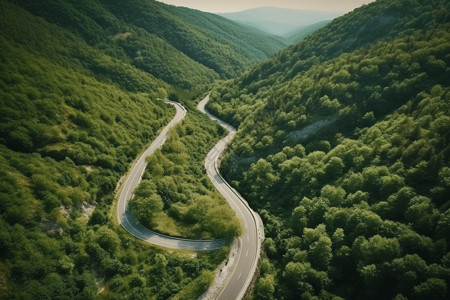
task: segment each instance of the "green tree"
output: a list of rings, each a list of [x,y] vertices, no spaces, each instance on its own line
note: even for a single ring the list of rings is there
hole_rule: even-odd
[[[101,226],[97,231],[95,235],[95,239],[98,244],[104,249],[110,253],[112,253],[116,251],[116,250],[120,244],[120,240],[117,234],[117,233],[105,226]]]
[[[267,253],[269,257],[273,257],[276,256],[277,252],[276,244],[275,243],[273,239],[269,237],[265,239],[263,244],[265,252]]]
[[[447,285],[445,281],[441,279],[437,278],[429,278],[424,282],[414,287],[413,294],[414,299],[431,299],[435,300],[440,299],[445,299],[447,295]]]
[[[295,233],[299,235],[302,234],[304,229],[307,225],[308,220],[307,218],[306,209],[302,206],[297,206],[293,211],[291,217],[291,227],[294,229]]]
[[[268,300],[275,299],[274,294],[275,290],[274,283],[274,279],[273,275],[267,274],[263,277],[259,278],[256,287],[256,296],[260,299],[266,299]]]
[[[309,265],[307,262],[306,264],[297,262],[289,262],[285,267],[283,274],[284,278],[288,281],[287,282],[295,286],[297,286],[299,282],[304,281],[302,280],[306,279],[307,273],[308,268],[309,270]]]
[[[331,260],[332,256],[332,243],[330,238],[325,235],[321,235],[317,241],[313,243],[309,246],[308,255],[308,260],[315,269],[322,270],[326,270]]]
[[[400,256],[400,246],[398,240],[394,238],[384,238],[378,235],[375,235],[367,241],[364,241],[361,245],[361,262],[363,265],[374,264],[378,264],[382,263],[386,261],[390,261]]]
[[[346,194],[345,190],[343,188],[330,185],[325,185],[321,190],[321,197],[325,198],[329,200],[331,206],[341,206],[344,201]]]
[[[148,226],[148,225],[152,223],[152,219],[155,214],[162,211],[164,204],[161,197],[157,194],[154,193],[149,196],[145,197],[136,196],[132,198],[132,199],[129,203],[132,212],[134,216]]]

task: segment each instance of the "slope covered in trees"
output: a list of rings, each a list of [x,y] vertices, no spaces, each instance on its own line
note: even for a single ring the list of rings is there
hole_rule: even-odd
[[[450,271],[449,257],[450,171],[450,88],[449,5],[448,1],[380,0],[337,19],[324,28],[239,77],[213,90],[209,109],[240,128],[222,163],[222,170],[249,202],[260,213],[265,225],[266,239],[264,246],[267,257],[261,263],[261,274],[256,284],[255,297],[259,299],[291,299],[338,296],[351,299],[443,299],[447,297]]]
[[[115,191],[118,182],[138,154],[173,117],[173,108],[156,99],[169,96],[187,101],[198,95],[198,91],[180,89],[209,83],[215,78],[230,75],[217,72],[197,62],[155,35],[112,14],[100,1],[0,1],[0,155],[0,299],[106,299],[138,298],[148,294],[155,299],[180,298],[196,298],[204,292],[213,279],[213,271],[227,255],[228,249],[205,253],[178,252],[154,248],[137,241],[117,226],[112,217]],[[223,201],[217,209],[230,218],[212,225],[206,217],[199,217],[202,210],[192,212],[186,226],[197,227],[197,235],[229,237],[240,232],[233,212]],[[127,54],[128,41],[154,47],[151,55],[163,69],[151,72],[137,65],[135,60]],[[197,145],[208,147],[220,133],[216,124],[203,119],[195,137]],[[188,180],[201,173],[203,161],[199,160],[197,165],[187,165],[185,170],[177,167],[177,181]],[[207,183],[192,192],[211,207],[213,193],[205,190],[210,187]],[[200,157],[207,149],[191,147],[189,155]],[[182,140],[193,141],[190,133],[179,135]],[[228,226],[221,232],[216,228],[229,221]],[[252,63],[257,60],[242,58],[242,62]],[[175,73],[167,75],[166,71],[173,68]],[[178,130],[188,130],[186,124]]]
[[[189,9],[173,7],[156,1],[139,0],[129,1],[84,0],[80,1],[69,0],[43,1],[18,0],[14,1],[32,13],[45,19],[49,22],[68,29],[83,39],[91,46],[106,52],[111,57],[122,60],[177,87],[184,89],[198,88],[198,84],[209,84],[216,78],[229,78],[237,75],[260,60],[267,58],[283,47],[284,43],[276,38],[244,26],[234,23],[219,16]],[[107,67],[101,62],[87,60],[82,53],[80,59],[95,72],[103,73]]]

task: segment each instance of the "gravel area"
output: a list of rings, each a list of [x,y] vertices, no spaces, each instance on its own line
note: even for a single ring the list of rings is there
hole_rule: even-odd
[[[216,276],[213,285],[198,299],[205,300],[212,300],[217,298],[234,270],[236,265],[236,259],[237,255],[240,250],[240,239],[235,239],[230,247],[230,252],[229,256],[216,270]]]

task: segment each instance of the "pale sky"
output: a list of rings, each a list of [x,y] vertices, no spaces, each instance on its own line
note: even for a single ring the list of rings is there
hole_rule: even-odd
[[[307,10],[337,12],[348,12],[364,4],[367,4],[375,0],[157,0],[172,5],[188,7],[206,12],[220,13],[229,12],[237,12],[252,8],[263,7],[275,7],[302,10]]]

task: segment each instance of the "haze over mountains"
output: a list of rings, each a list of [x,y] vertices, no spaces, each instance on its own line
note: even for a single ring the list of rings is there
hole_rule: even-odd
[[[171,251],[145,245],[128,236],[112,218],[117,185],[136,157],[172,118],[175,110],[157,99],[164,98],[181,101],[189,112],[181,124],[172,130],[165,146],[148,159],[150,163],[138,192],[136,211],[147,224],[179,236],[212,238],[237,235],[239,228],[232,216],[231,210],[212,187],[204,171],[204,157],[224,133],[222,128],[195,110],[196,101],[211,90],[209,110],[239,129],[221,164],[221,171],[262,217],[265,229],[264,253],[252,294],[255,299],[447,299],[449,295],[450,251],[450,45],[449,0],[379,0],[336,19],[288,48],[286,40],[212,14],[146,0],[0,0],[0,299],[198,299],[214,279],[214,270],[226,259],[229,249],[200,253]],[[271,24],[281,32],[284,25]]]
[[[305,10],[295,10],[272,7],[261,7],[259,8],[251,9],[240,12],[232,13],[220,13],[220,15],[234,21],[257,28],[272,34],[286,37],[294,32],[302,29],[306,29],[306,27],[324,21],[330,21],[343,13],[335,12],[311,11]]]

